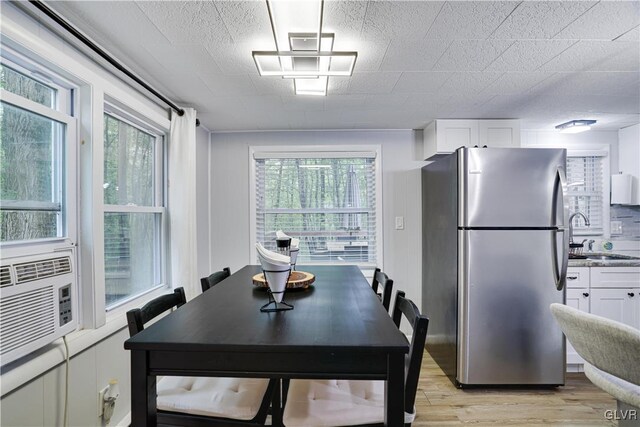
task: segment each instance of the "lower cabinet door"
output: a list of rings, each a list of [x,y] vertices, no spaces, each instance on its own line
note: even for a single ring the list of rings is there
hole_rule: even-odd
[[[590,299],[591,297],[588,288],[567,288],[566,293],[566,305],[588,313],[590,309]],[[566,360],[567,364],[584,364],[584,359],[578,355],[573,346],[572,346],[567,339],[566,344],[566,350],[567,356]]]
[[[626,324],[635,328],[640,329],[640,288],[611,288],[607,289],[591,288],[591,313],[597,315]]]

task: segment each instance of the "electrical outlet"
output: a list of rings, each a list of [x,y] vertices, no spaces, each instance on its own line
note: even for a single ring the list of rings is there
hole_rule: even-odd
[[[622,221],[611,221],[610,224],[610,231],[611,235],[621,235],[623,234],[623,230]]]
[[[395,219],[395,229],[398,230],[403,230],[404,228],[404,217],[400,216],[396,216]]]
[[[98,418],[102,417],[103,413],[104,403],[104,397],[106,393],[110,386],[106,386],[98,392],[98,399],[97,412],[98,412],[97,416]]]

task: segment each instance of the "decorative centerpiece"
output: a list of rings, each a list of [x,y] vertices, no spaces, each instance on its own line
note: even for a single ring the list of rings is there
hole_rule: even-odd
[[[296,238],[292,238],[284,233],[281,229],[276,232],[276,239],[277,245],[279,241],[289,239],[288,252],[289,253],[285,253],[290,256],[292,269],[295,270],[296,263],[299,250],[299,245],[300,239]]]
[[[288,280],[291,273],[291,257],[282,253],[278,253],[265,249],[260,243],[256,243],[258,258],[261,264],[265,280],[268,287],[269,302],[260,308],[261,311],[266,312],[289,310],[293,309],[293,306],[283,301]]]

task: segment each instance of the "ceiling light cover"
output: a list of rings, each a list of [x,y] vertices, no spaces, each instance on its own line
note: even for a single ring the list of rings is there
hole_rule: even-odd
[[[293,78],[298,77],[341,76],[351,76],[354,68],[357,57],[357,52],[325,52],[303,51],[254,51],[252,54],[260,75],[263,76],[277,76]],[[316,65],[309,68],[312,63]]]
[[[596,123],[596,120],[586,120],[574,120],[555,126],[555,128],[559,130],[563,133],[578,133],[590,130],[592,125]]]

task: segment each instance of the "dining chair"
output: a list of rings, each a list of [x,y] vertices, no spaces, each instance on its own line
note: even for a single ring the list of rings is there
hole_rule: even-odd
[[[385,381],[349,380],[291,380],[287,394],[283,417],[284,423],[287,427],[302,426],[306,427],[323,426],[384,425],[385,403]],[[415,401],[429,319],[425,316],[421,315],[416,305],[405,297],[405,292],[397,291],[393,313],[393,321],[399,329],[402,316],[406,318],[412,328],[412,339],[405,365],[405,424],[411,424],[415,417]]]
[[[371,287],[375,293],[379,296],[384,307],[388,312],[390,308],[391,297],[393,290],[393,280],[388,277],[380,268],[375,268],[374,274]],[[380,288],[382,288],[380,293],[379,290]]]
[[[158,424],[189,426],[216,425],[264,425],[266,420],[273,393],[278,380],[243,378],[192,377],[165,376],[156,383],[157,396],[156,400]],[[130,336],[133,336],[144,329],[145,324],[164,312],[180,307],[186,303],[184,288],[176,288],[173,293],[160,296],[148,302],[143,307],[127,311],[127,318]]]
[[[223,270],[212,273],[207,277],[200,278],[201,282],[202,292],[204,292],[222,281],[230,276],[231,274],[229,267],[225,267]]]
[[[614,397],[617,401],[618,414],[627,414],[631,411],[636,414],[640,412],[640,334],[640,330],[618,322],[578,310],[563,304],[553,303],[550,307],[552,313],[567,339],[574,347],[577,353],[585,360],[584,367],[584,373],[594,384]],[[628,419],[618,419],[618,426],[640,426],[640,421]]]

